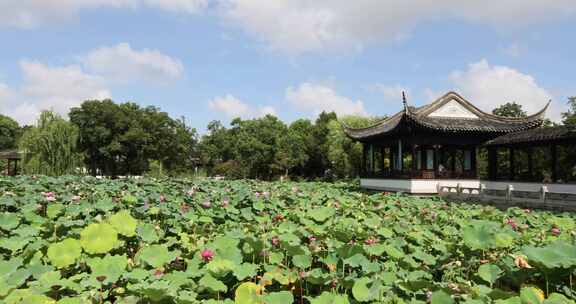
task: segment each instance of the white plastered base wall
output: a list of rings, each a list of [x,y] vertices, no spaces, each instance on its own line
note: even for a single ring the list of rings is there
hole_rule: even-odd
[[[465,188],[480,188],[480,180],[454,180],[434,179],[430,180],[422,179],[361,179],[360,182],[362,188],[376,190],[398,192],[404,192],[414,194],[437,194],[439,185],[444,186],[455,187],[459,184]]]

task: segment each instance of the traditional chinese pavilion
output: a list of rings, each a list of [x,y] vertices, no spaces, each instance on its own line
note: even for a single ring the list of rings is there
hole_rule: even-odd
[[[484,112],[455,92],[449,92],[430,104],[420,107],[409,106],[405,97],[403,110],[369,127],[357,129],[344,126],[345,131],[349,137],[362,143],[364,148],[361,182],[362,187],[381,190],[414,193],[437,193],[438,182],[446,183],[453,181],[468,187],[478,187],[480,182],[478,160],[481,154],[489,154],[485,148],[480,149],[486,143],[508,134],[515,134],[539,128],[543,124],[544,116],[549,104],[536,114],[523,118],[511,118],[494,115]]]

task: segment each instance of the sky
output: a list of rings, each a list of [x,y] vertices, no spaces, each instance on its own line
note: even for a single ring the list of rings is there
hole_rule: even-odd
[[[552,99],[548,117],[557,121],[567,108],[567,98],[576,94],[576,1],[572,0],[466,0],[71,0],[0,0],[0,113],[13,117],[21,124],[32,124],[42,110],[49,109],[65,115],[84,100],[110,98],[117,102],[135,102],[143,106],[153,105],[175,117],[184,117],[191,126],[203,133],[211,120],[219,120],[227,125],[233,117],[253,118],[272,113],[288,123],[299,118],[313,118],[322,111],[334,111],[341,115],[350,114],[376,116],[393,114],[402,107],[401,92],[406,90],[409,104],[417,106],[429,103],[448,91],[456,91],[486,112],[510,100],[519,103],[530,113],[536,112]]]

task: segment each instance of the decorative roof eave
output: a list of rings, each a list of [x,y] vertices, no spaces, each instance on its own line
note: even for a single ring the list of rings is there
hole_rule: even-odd
[[[417,108],[408,106],[404,95],[403,98],[403,110],[392,116],[365,128],[352,128],[343,124],[342,125],[346,134],[351,138],[357,140],[363,140],[388,133],[397,128],[402,121],[406,121],[417,126],[427,129],[445,132],[481,132],[502,134],[521,131],[539,127],[543,124],[545,114],[551,102],[550,102],[540,111],[530,116],[523,118],[513,118],[494,115],[484,112],[473,105],[457,93],[453,92],[448,92],[430,104]],[[455,98],[456,100],[469,111],[478,117],[478,119],[454,118],[429,118],[428,115]],[[438,125],[438,122],[445,122],[445,125]]]
[[[484,145],[488,146],[501,146],[514,145],[533,144],[564,141],[576,141],[576,127],[559,126],[557,127],[538,128],[519,132],[510,133],[499,137],[489,141]]]

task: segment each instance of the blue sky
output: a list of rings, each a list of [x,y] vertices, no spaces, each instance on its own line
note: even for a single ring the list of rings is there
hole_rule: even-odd
[[[550,98],[554,101],[549,116],[557,121],[564,110],[567,97],[576,94],[576,60],[576,1],[499,0],[497,8],[486,5],[485,1],[427,0],[314,0],[46,0],[0,1],[0,111],[15,118],[23,124],[33,122],[42,109],[52,109],[63,114],[86,99],[110,97],[117,102],[133,101],[143,105],[155,105],[175,117],[183,116],[201,132],[209,121],[218,119],[226,123],[236,116],[247,118],[273,113],[288,122],[301,117],[313,118],[321,110],[333,110],[341,114],[381,115],[396,112],[401,106],[400,91],[407,90],[410,104],[425,104],[449,90],[455,90],[486,111],[506,101],[518,101],[530,112],[538,111]]]

